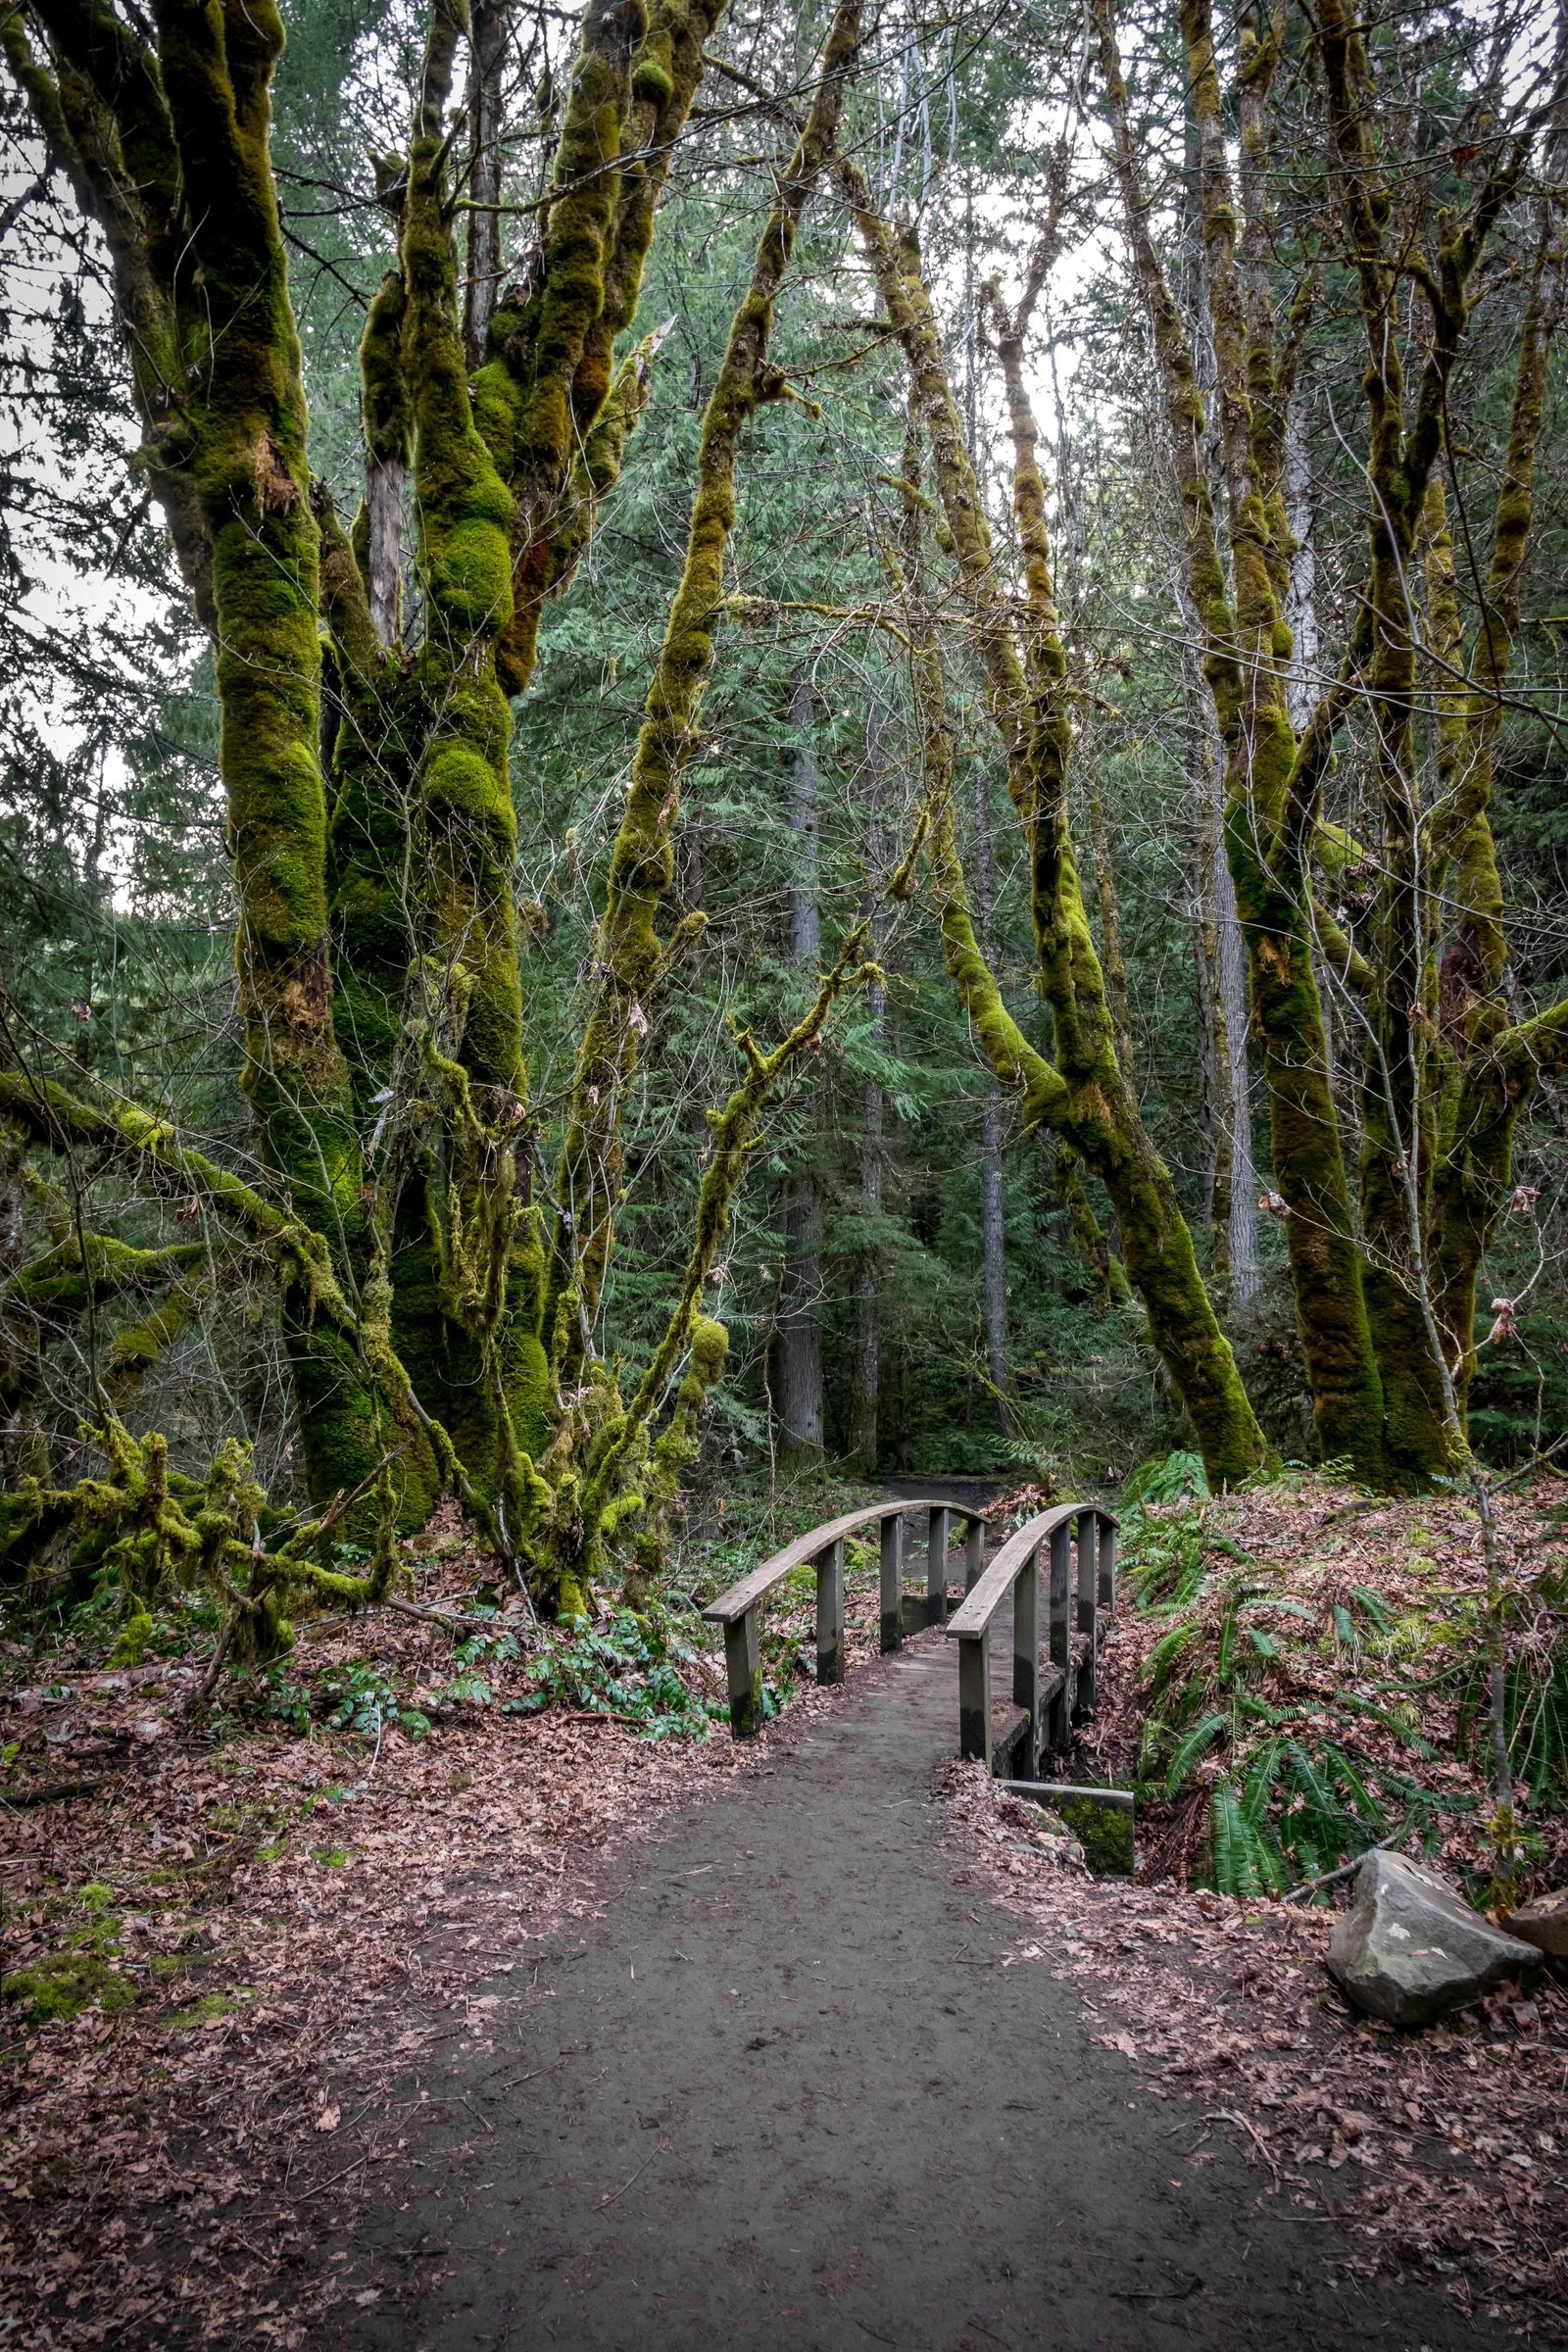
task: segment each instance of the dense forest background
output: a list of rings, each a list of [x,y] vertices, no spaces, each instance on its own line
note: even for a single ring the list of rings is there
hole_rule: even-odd
[[[1349,1223],[1394,1298],[1415,1297],[1380,1194],[1352,1172],[1398,1113],[1382,1005],[1430,1033],[1430,1103],[1410,1098],[1411,1160],[1439,1163],[1455,1086],[1449,1019],[1467,927],[1462,841],[1431,846],[1455,781],[1452,729],[1483,732],[1505,947],[1477,990],[1511,1037],[1545,1016],[1491,1162],[1473,1327],[1468,1431],[1483,1461],[1530,1457],[1568,1422],[1564,1106],[1551,1009],[1568,982],[1568,800],[1561,724],[1568,468],[1561,364],[1560,28],[1543,7],[1382,11],[1360,33],[1328,11],[1081,13],[1054,2],[956,16],[901,0],[830,29],[821,11],[619,10],[632,63],[625,108],[667,108],[685,45],[711,59],[658,159],[665,177],[618,352],[636,354],[632,426],[539,611],[536,662],[506,677],[511,821],[494,820],[518,956],[527,1089],[503,1188],[543,1230],[568,1173],[604,1153],[614,1250],[565,1282],[578,1320],[565,1359],[544,1328],[557,1420],[536,1427],[514,1398],[464,1464],[424,1488],[500,1510],[503,1540],[575,1591],[585,1509],[593,1572],[658,1567],[662,1526],[693,1483],[819,1462],[1051,1478],[1072,1492],[1196,1435],[1107,1175],[1135,1127],[1167,1171],[1261,1434],[1251,1467],[1348,1449],[1315,1423],[1250,930],[1227,872],[1223,683],[1193,593],[1196,482],[1221,515],[1219,591],[1247,613],[1246,491],[1226,344],[1219,179],[1235,178],[1250,357],[1277,332],[1272,492],[1284,616],[1261,630],[1298,734],[1346,663],[1349,684],[1327,731],[1308,945],[1324,1010],[1324,1078],[1351,1167]],[[129,233],[166,269],[189,385],[208,400],[179,261],[158,256],[187,235],[209,292],[225,197],[195,180],[175,58],[209,38],[222,12],[44,0],[8,12],[0,458],[1,1468],[18,1566],[93,1514],[63,1500],[152,1433],[209,1504],[221,1455],[231,1538],[349,1501],[405,1513],[402,1479],[430,1417],[414,1329],[392,1314],[419,1423],[310,1472],[312,1433],[333,1396],[273,1228],[202,1171],[239,1178],[283,1216],[316,1220],[312,1189],[273,1142],[257,1040],[223,659],[236,652],[171,552],[171,464],[149,422]],[[572,130],[605,26],[524,1],[452,19],[447,89],[430,99],[431,19],[397,0],[290,0],[268,138],[309,440],[275,431],[279,525],[339,517],[379,596],[380,653],[427,687],[439,644],[446,710],[494,611],[459,645],[432,515],[439,387],[405,342],[405,395],[418,413],[388,440],[368,359],[383,287],[417,265],[416,211],[457,273],[427,297],[467,368],[530,334],[536,391],[545,364],[527,323],[563,284],[563,218],[592,186]],[[760,236],[791,212],[765,356],[750,366],[704,691],[655,796],[667,873],[646,864],[666,944],[648,991],[607,974],[673,601]],[[1061,1053],[1040,824],[1068,844],[1127,1111],[1109,1161],[1041,1115],[1020,1059]],[[1394,626],[1369,564],[1390,456],[1371,416],[1364,308],[1369,270],[1402,353],[1409,445],[1437,353],[1431,481],[1446,488],[1449,625],[1430,502],[1408,519],[1404,621]],[[972,456],[983,554],[965,568],[927,402],[911,430],[908,332],[892,317],[858,206],[916,235],[952,413]],[[461,1168],[466,1095],[442,1100],[410,1156],[387,1227],[406,1258],[413,1186],[450,1287],[456,1233],[472,1240],[501,1114],[479,1102],[479,1174]],[[1019,676],[1071,752],[1046,819],[1023,817],[992,648],[1000,629],[1022,646]],[[1489,669],[1496,529],[1516,490],[1520,351],[1542,345],[1526,539],[1507,583],[1511,659]],[[161,59],[180,186],[170,220],[151,220],[128,61]],[[368,1045],[352,1111],[368,1219],[410,1097]],[[717,1115],[753,1061],[799,1030],[737,1144],[727,1199],[702,1200]],[[325,609],[321,716],[329,819],[363,683]],[[515,1265],[472,1313],[468,1394],[511,1394]],[[1201,405],[1190,447],[1174,443],[1168,321],[1128,222],[1151,233]],[[391,586],[367,539],[367,463],[394,482]],[[956,969],[954,906],[1005,1005],[1011,1044]],[[594,1024],[619,1022],[613,1136],[599,1134]],[[407,812],[429,778],[416,747],[399,856],[468,872]],[[368,1265],[328,1237],[364,1358]],[[1390,800],[1385,715],[1403,697],[1405,776]],[[1005,378],[1038,427],[1038,515]],[[631,1511],[605,1485],[606,1448],[632,1447]],[[478,1068],[430,1012],[433,1068]],[[148,216],[128,232],[105,192],[118,172]],[[1406,629],[1412,675],[1392,687],[1376,663]],[[941,779],[920,661],[941,674]],[[653,1383],[641,1437],[615,1436],[625,1401]],[[830,160],[803,156],[831,82]],[[89,114],[119,161],[83,167]],[[1349,96],[1337,99],[1332,45],[1350,41]]]

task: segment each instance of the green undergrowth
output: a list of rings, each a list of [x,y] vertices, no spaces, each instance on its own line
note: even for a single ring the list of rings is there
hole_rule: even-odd
[[[134,1986],[116,1967],[122,1952],[121,1925],[113,1907],[113,1892],[108,1886],[90,1882],[78,1887],[71,1907],[80,1923],[67,1930],[59,1944],[0,1979],[0,2002],[23,2010],[28,2023],[68,2022],[94,2005],[107,2017],[130,2008],[135,1999]]]
[[[471,1610],[463,1626],[452,1630],[450,1652],[438,1667],[426,1660],[417,1671],[372,1656],[332,1663],[308,1676],[296,1656],[256,1675],[230,1695],[227,1721],[234,1726],[282,1726],[302,1737],[318,1730],[363,1742],[377,1742],[391,1733],[421,1740],[443,1721],[488,1715],[511,1717],[536,1715],[555,1705],[623,1721],[651,1738],[704,1737],[720,1706],[697,1690],[698,1623],[688,1604],[681,1610],[656,1598],[639,1611],[614,1607],[594,1623],[580,1617],[542,1632],[485,1606]]]
[[[1279,1893],[1333,1870],[1372,1844],[1391,1840],[1431,1853],[1465,1844],[1463,1816],[1482,1826],[1486,1811],[1480,1592],[1446,1580],[1434,1539],[1413,1510],[1392,1555],[1331,1536],[1318,1544],[1289,1539],[1294,1524],[1310,1536],[1309,1514],[1289,1518],[1289,1488],[1274,1558],[1255,1557],[1230,1530],[1239,1514],[1173,1474],[1150,1479],[1121,1521],[1124,1588],[1151,1634],[1133,1691],[1136,1788],[1164,1870],[1236,1896]],[[1545,1571],[1519,1599],[1517,1616],[1534,1631],[1513,1643],[1508,1683],[1510,1746],[1530,1823],[1568,1804],[1568,1656],[1559,1571]]]

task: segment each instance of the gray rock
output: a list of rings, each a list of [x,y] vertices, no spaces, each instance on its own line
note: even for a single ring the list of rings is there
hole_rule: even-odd
[[[1533,1945],[1548,1957],[1568,1960],[1568,1887],[1534,1898],[1522,1905],[1504,1924],[1508,1933]]]
[[[1504,1978],[1541,1965],[1541,1951],[1498,1930],[1466,1903],[1456,1888],[1398,1854],[1374,1849],[1364,1857],[1353,1881],[1353,1903],[1332,1932],[1327,1964],[1330,1973],[1352,2004],[1401,2027],[1422,2026],[1473,1999]]]

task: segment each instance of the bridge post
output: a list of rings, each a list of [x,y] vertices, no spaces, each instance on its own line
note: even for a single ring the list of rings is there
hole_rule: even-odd
[[[966,1759],[982,1758],[989,1773],[992,1768],[993,1736],[989,1655],[990,1632],[988,1625],[979,1635],[958,1642],[960,1756]]]
[[[1087,1507],[1079,1516],[1077,1538],[1077,1585],[1076,1631],[1087,1640],[1087,1651],[1075,1693],[1074,1715],[1093,1703],[1096,1690],[1098,1655],[1097,1603],[1098,1563],[1098,1513]]]
[[[928,1537],[926,1621],[932,1625],[944,1623],[946,1618],[947,1558],[951,1520],[950,1506],[936,1506],[929,1511]]]
[[[816,1678],[819,1686],[837,1686],[845,1680],[844,1585],[844,1540],[836,1538],[816,1559]]]
[[[1049,1637],[1051,1661],[1061,1679],[1051,1702],[1048,1735],[1049,1745],[1057,1749],[1067,1746],[1072,1670],[1069,1633],[1070,1531],[1065,1521],[1052,1532],[1050,1543],[1050,1592]]]
[[[1105,1613],[1113,1612],[1115,1604],[1116,1577],[1116,1531],[1114,1523],[1102,1515],[1099,1522],[1099,1602],[1101,1610]]]
[[[904,1524],[902,1516],[896,1514],[882,1520],[880,1582],[880,1648],[884,1654],[900,1649],[903,1634],[903,1591]]]
[[[1041,1716],[1039,1696],[1039,1546],[1035,1547],[1013,1586],[1013,1661],[1012,1693],[1014,1704],[1024,1709],[1028,1715],[1027,1757],[1029,1776],[1036,1770],[1041,1741]]]
[[[724,1625],[725,1653],[732,1734],[737,1740],[754,1736],[761,1726],[761,1683],[760,1665],[759,1610],[755,1605]]]
[[[982,1518],[972,1517],[967,1521],[965,1541],[965,1592],[971,1591],[982,1573],[984,1564],[985,1523]]]

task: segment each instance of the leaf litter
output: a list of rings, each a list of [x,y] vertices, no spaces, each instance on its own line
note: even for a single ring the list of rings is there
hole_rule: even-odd
[[[943,1772],[947,1817],[982,1886],[1021,1918],[1015,1965],[1043,1965],[1078,1988],[1097,2040],[1137,2067],[1154,2098],[1198,2102],[1185,2160],[1202,2166],[1209,2133],[1221,2129],[1265,2177],[1261,2195],[1339,2225],[1344,2276],[1419,2276],[1442,2284],[1469,2318],[1543,2343],[1568,2341],[1568,1985],[1552,1965],[1418,2034],[1353,2013],[1321,1966],[1345,1883],[1289,1904],[1270,1891],[1232,1896],[1203,1886],[1202,1783],[1173,1803],[1139,1807],[1140,1869],[1131,1881],[1095,1880],[1063,1825],[967,1764]],[[1206,1527],[1245,1554],[1258,1584],[1332,1625],[1330,1593],[1359,1583],[1403,1626],[1428,1621],[1414,1675],[1431,1785],[1474,1803],[1428,1817],[1429,1861],[1475,1886],[1485,1873],[1486,1788],[1462,1716],[1474,1657],[1463,1653],[1467,1610],[1485,1584],[1474,1521],[1456,1502],[1375,1502],[1312,1479],[1205,1505]],[[1148,1731],[1150,1653],[1166,1628],[1126,1591],[1102,1653],[1099,1702],[1078,1731],[1072,1777],[1132,1786]],[[1357,1696],[1358,1662],[1304,1639],[1265,1662],[1269,1702],[1312,1731],[1340,1726],[1346,1696]],[[1561,1573],[1560,1517],[1552,1490],[1500,1504],[1523,1621]],[[1523,1891],[1563,1883],[1564,1824],[1556,1811],[1538,1813]],[[1409,1771],[1408,1740],[1401,1725],[1381,1752]],[[1229,1741],[1206,1764],[1210,1781],[1234,1767]]]

